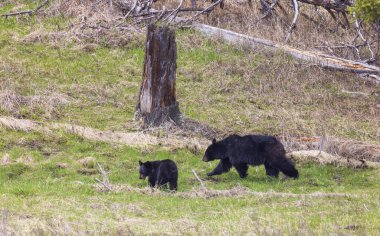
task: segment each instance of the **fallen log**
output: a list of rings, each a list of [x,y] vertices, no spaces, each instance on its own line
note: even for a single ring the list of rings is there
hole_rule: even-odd
[[[304,150],[302,151],[294,151],[288,154],[289,158],[296,160],[297,163],[306,163],[313,162],[317,163],[321,165],[330,165],[344,167],[358,168],[359,169],[369,168],[380,169],[380,163],[376,162],[368,161],[364,159],[358,160],[336,156],[330,154],[323,151],[315,150]]]
[[[374,66],[364,63],[353,61],[324,54],[320,52],[315,52],[302,50],[291,47],[283,44],[279,44],[269,40],[258,38],[242,34],[232,31],[219,28],[204,24],[193,22],[192,25],[193,28],[205,34],[206,36],[216,38],[214,37],[218,37],[224,40],[233,44],[241,44],[250,45],[254,49],[260,47],[272,51],[282,51],[287,54],[290,55],[299,60],[310,62],[322,67],[342,71],[347,71],[357,73],[380,74],[380,67]],[[177,21],[182,21],[182,18],[177,18]]]

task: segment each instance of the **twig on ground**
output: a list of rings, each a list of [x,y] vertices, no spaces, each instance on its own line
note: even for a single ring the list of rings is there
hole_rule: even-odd
[[[30,16],[34,14],[47,4],[49,1],[50,0],[46,0],[38,6],[33,10],[29,10],[18,12],[13,13],[9,13],[1,15],[2,16],[8,18],[6,17],[13,16],[27,14],[31,15]]]
[[[103,179],[103,181],[99,180],[100,179],[95,178],[96,181],[100,183],[104,186],[111,191],[112,191],[112,189],[109,184],[109,180],[107,174],[107,173],[99,163],[97,163],[99,169],[102,175]]]
[[[361,92],[354,92],[350,91],[342,90],[342,93],[345,93],[355,95],[363,96],[367,97],[369,95],[367,93]]]
[[[113,191],[112,188],[102,181],[97,178],[95,178],[96,181],[101,184],[108,189],[108,190]]]
[[[372,78],[379,82],[380,82],[380,76],[373,74],[369,74],[368,77]]]
[[[203,189],[204,188],[206,191],[207,189],[203,182],[199,177],[193,168],[192,171],[196,178],[200,183]]]

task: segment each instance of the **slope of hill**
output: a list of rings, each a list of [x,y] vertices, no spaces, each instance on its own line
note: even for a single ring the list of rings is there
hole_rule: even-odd
[[[267,178],[263,167],[250,168],[248,179],[240,179],[235,171],[211,179],[205,176],[217,163],[205,163],[200,160],[204,150],[157,145],[133,147],[110,142],[92,141],[59,127],[32,131],[10,129],[0,125],[0,209],[2,213],[0,232],[19,234],[197,234],[364,234],[373,235],[379,232],[380,173],[378,169],[355,169],[330,165],[324,166],[314,163],[298,164],[301,176],[298,180]],[[380,145],[380,124],[378,104],[379,85],[349,73],[327,71],[309,64],[302,64],[281,53],[273,54],[258,50],[253,52],[243,46],[235,47],[219,41],[207,39],[191,30],[177,31],[178,55],[177,86],[180,109],[184,115],[221,131],[218,135],[233,133],[267,133],[285,138],[300,137],[329,136]],[[68,10],[90,11],[80,4],[63,12],[61,1],[56,1],[38,15],[0,18],[0,116],[33,120],[42,124],[67,123],[103,130],[130,132],[140,130],[139,122],[133,120],[142,71],[144,32],[137,27],[122,31],[106,30],[88,19],[88,27],[80,28],[80,20]],[[175,194],[146,188],[147,183],[138,179],[138,160],[171,158],[179,164],[179,192]],[[5,1],[0,4],[0,13],[35,7],[35,1]],[[107,170],[112,189],[108,192],[94,180],[103,178],[97,167],[98,162]],[[165,126],[144,132],[163,138],[175,131],[183,137],[186,133]],[[205,192],[191,171],[196,171],[208,189],[221,191]],[[100,10],[90,13],[109,16],[110,12]],[[201,138],[199,134],[187,134],[195,137]]]

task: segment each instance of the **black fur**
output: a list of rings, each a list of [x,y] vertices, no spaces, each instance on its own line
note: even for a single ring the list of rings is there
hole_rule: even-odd
[[[148,177],[150,187],[162,187],[166,188],[168,183],[170,190],[177,191],[178,171],[177,166],[175,162],[171,160],[167,159],[166,160],[156,161],[151,161],[153,162],[148,161],[144,163],[139,161],[140,166],[139,171],[140,175],[140,179],[144,179]]]
[[[216,159],[220,159],[220,162],[214,170],[206,175],[208,176],[219,175],[229,171],[233,165],[241,178],[245,178],[247,175],[248,165],[255,166],[264,164],[267,176],[278,177],[280,171],[286,175],[293,178],[298,178],[299,174],[293,163],[285,156],[285,150],[282,144],[274,136],[258,135],[247,135],[242,137],[238,135],[230,135],[230,136],[218,142],[214,139],[211,145],[207,149],[203,158],[203,161],[211,161]]]

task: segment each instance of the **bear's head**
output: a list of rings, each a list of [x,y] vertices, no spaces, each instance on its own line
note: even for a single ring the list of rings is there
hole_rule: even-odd
[[[149,176],[152,170],[152,163],[148,161],[144,163],[140,161],[139,162],[140,167],[139,170],[139,179],[144,179],[148,176]]]
[[[212,143],[206,150],[204,155],[202,159],[204,162],[213,161],[213,160],[222,158],[221,152],[224,148],[221,144],[214,139],[213,138]]]

